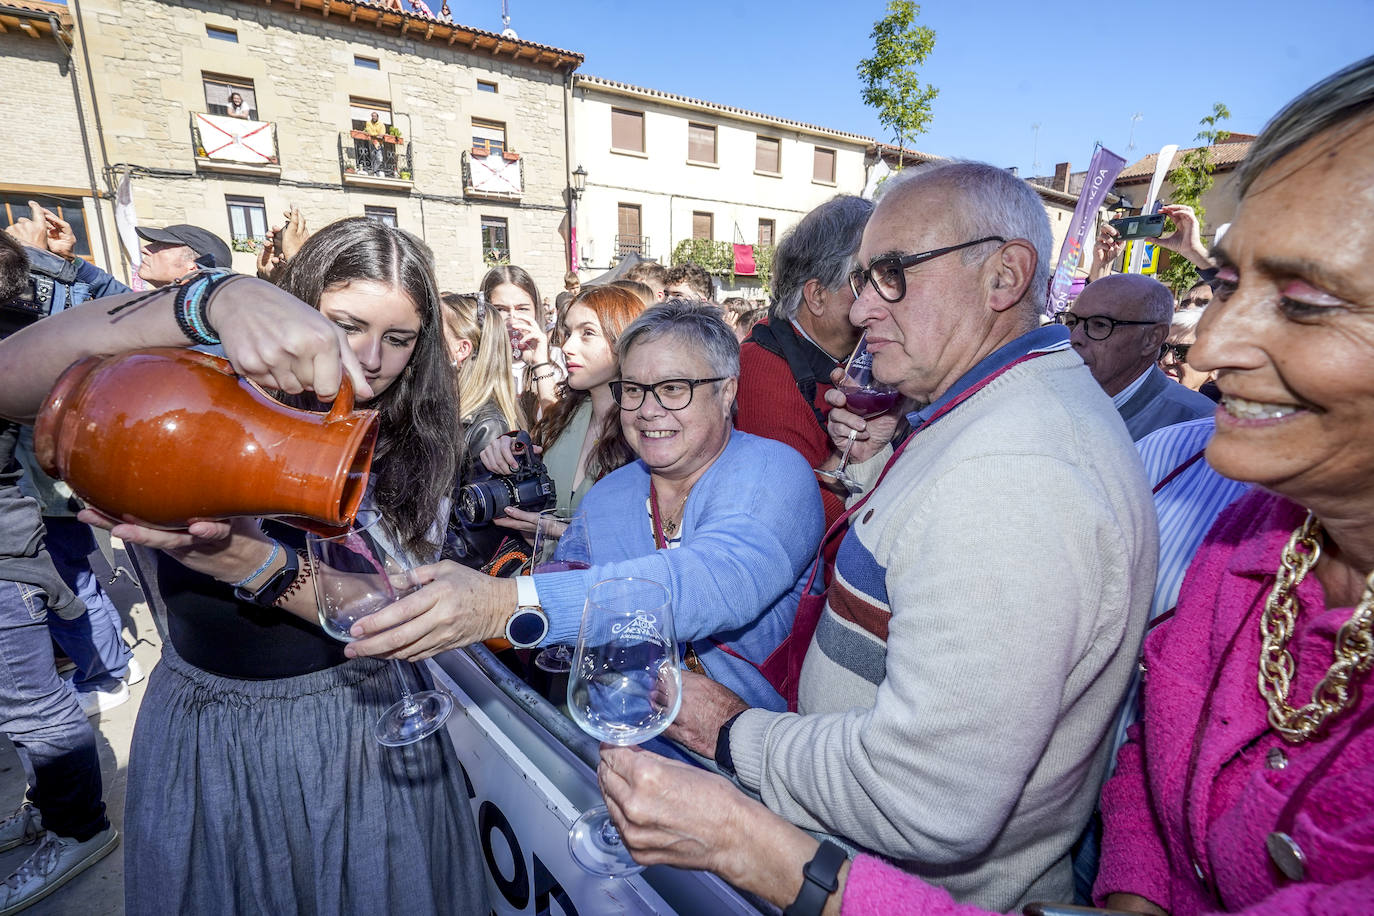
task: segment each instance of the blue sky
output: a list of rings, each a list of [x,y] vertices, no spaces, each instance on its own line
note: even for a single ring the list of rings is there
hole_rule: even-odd
[[[1228,128],[1254,134],[1281,105],[1317,79],[1374,51],[1374,3],[1369,0],[1309,0],[1279,3],[1272,0],[1195,0],[1189,3],[1056,4],[978,0],[932,0],[921,4],[920,22],[936,29],[936,46],[921,76],[940,89],[930,130],[915,143],[919,150],[1019,167],[1023,175],[1051,173],[1057,161],[1085,168],[1097,140],[1133,161],[1171,141],[1187,147],[1214,101],[1223,101],[1233,113]],[[599,0],[511,0],[511,26],[525,39],[575,50],[587,56],[581,72],[889,140],[873,113],[861,104],[855,66],[871,49],[869,32],[885,10],[885,0],[759,2],[715,0],[616,2]],[[500,1],[450,2],[460,22],[495,31],[502,29]],[[1132,151],[1128,151],[1133,114],[1139,112]],[[1031,125],[1039,122],[1038,145]]]

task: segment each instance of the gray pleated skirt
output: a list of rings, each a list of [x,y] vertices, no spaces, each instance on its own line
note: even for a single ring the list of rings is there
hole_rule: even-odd
[[[472,914],[488,912],[484,869],[463,776],[445,732],[405,748],[383,748],[372,738],[372,724],[400,695],[388,664],[363,658],[323,671],[286,679],[254,681],[218,677],[188,664],[165,642],[162,660],[151,674],[135,728],[129,764],[125,824],[126,909],[129,916],[179,914]]]

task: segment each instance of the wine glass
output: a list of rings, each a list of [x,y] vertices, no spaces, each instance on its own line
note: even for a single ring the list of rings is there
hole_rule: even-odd
[[[330,537],[311,532],[306,535],[320,623],[327,634],[346,643],[355,640],[349,631],[358,620],[387,606],[419,587],[411,571],[389,547],[382,515],[374,510],[359,510],[353,526],[346,533]],[[414,743],[439,730],[452,711],[453,703],[447,694],[430,690],[410,692],[405,662],[393,658],[393,670],[399,682],[402,698],[382,715],[374,727],[374,736],[381,745],[395,747]]]
[[[865,419],[879,416],[891,410],[902,397],[895,387],[883,383],[874,378],[872,371],[873,356],[867,347],[867,331],[861,335],[848,361],[844,377],[838,387],[846,398],[846,409]],[[838,467],[833,470],[815,468],[817,475],[836,482],[852,496],[864,492],[865,488],[848,474],[846,469],[852,447],[858,431],[851,429]]]
[[[659,735],[674,719],[681,704],[681,673],[668,590],[655,581],[638,578],[611,578],[598,583],[589,591],[582,617],[572,671],[568,686],[568,706],[571,717],[583,730],[603,742],[623,746],[641,743]],[[585,811],[570,828],[569,847],[573,857],[587,872],[608,877],[628,876],[642,870],[625,848],[604,804]]]
[[[537,521],[531,560],[531,573],[548,573],[590,569],[590,546],[585,525],[585,516],[574,517],[574,511],[565,507],[542,510]],[[553,674],[562,674],[571,670],[573,654],[570,646],[560,644],[545,648],[535,658],[535,663],[540,669]]]

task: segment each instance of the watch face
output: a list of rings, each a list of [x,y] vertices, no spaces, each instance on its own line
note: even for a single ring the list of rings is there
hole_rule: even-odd
[[[521,608],[509,621],[507,627],[507,637],[514,646],[522,648],[533,646],[542,640],[548,629],[548,621],[543,612],[537,609]]]

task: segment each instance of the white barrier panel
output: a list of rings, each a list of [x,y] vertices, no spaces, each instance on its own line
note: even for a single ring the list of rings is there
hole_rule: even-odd
[[[757,916],[758,912],[723,882],[711,875],[658,867],[628,879],[604,879],[588,874],[572,859],[567,846],[568,828],[582,810],[601,802],[593,770],[545,728],[531,712],[557,714],[552,707],[520,685],[511,689],[528,691],[518,703],[465,651],[454,651],[429,662],[429,670],[437,685],[453,694],[456,707],[446,727],[465,773],[467,791],[479,832],[493,912],[503,914],[560,914],[564,916],[612,914],[735,913]],[[481,648],[487,668],[498,664]]]

